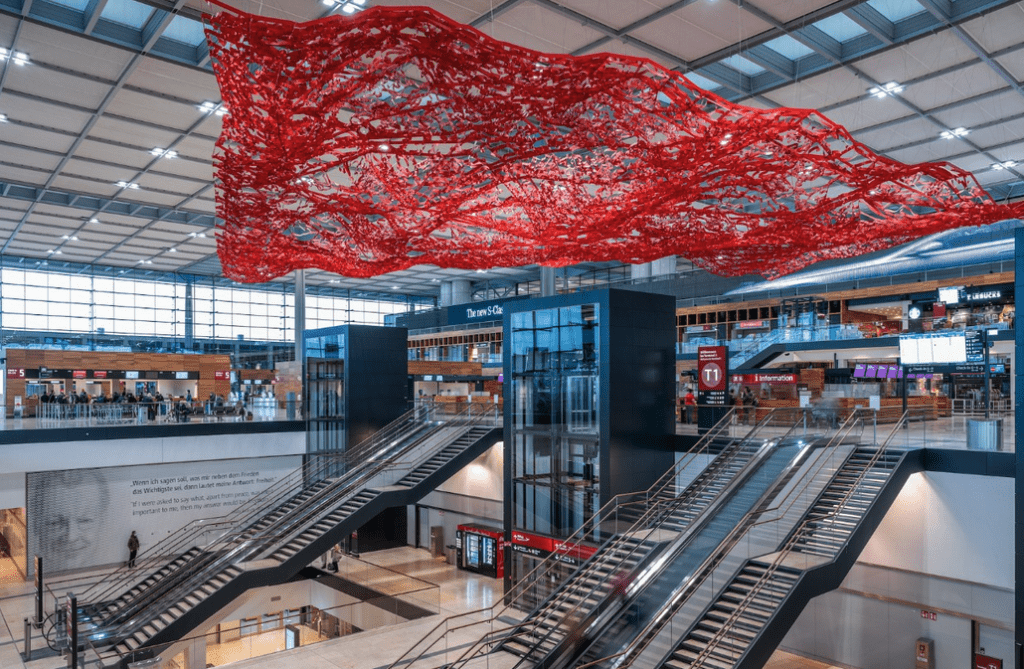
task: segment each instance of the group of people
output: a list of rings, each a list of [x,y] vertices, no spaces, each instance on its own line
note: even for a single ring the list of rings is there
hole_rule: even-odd
[[[756,422],[756,410],[759,405],[758,397],[753,393],[749,387],[745,386],[739,392],[732,390],[730,394],[730,403],[736,407],[736,414],[737,420],[743,423],[747,423]]]

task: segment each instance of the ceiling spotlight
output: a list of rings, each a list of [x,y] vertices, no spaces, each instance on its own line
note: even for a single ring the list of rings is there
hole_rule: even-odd
[[[873,87],[868,91],[871,96],[881,99],[890,96],[894,96],[904,90],[904,87],[896,82],[890,82],[881,86]]]
[[[390,288],[393,290],[398,290],[399,288],[399,286],[395,285]]]
[[[153,155],[157,157],[162,157],[170,159],[176,158],[178,154],[176,151],[168,149],[163,149],[158,147],[153,149],[149,152]]]
[[[11,61],[20,66],[30,63],[28,55],[22,52],[15,51],[11,51],[5,48],[0,47],[0,61],[11,59]]]
[[[343,11],[348,14],[354,13],[358,8],[354,4],[348,3],[343,6]]]
[[[1000,163],[996,163],[992,165],[992,169],[997,171],[1006,169],[1010,169],[1014,167],[1018,164],[1016,161],[1008,160]]]
[[[139,185],[134,182],[119,181],[115,184],[118,188],[125,189],[138,189]]]
[[[959,127],[951,130],[945,130],[940,133],[940,137],[944,139],[951,139],[960,138],[966,136],[969,132],[969,130],[963,127]]]
[[[482,274],[486,273],[486,270],[484,269],[477,269],[475,273]]]
[[[152,260],[148,259],[139,259],[136,264],[141,264],[150,265],[152,264]]]
[[[336,0],[322,0],[322,4],[331,7],[335,6],[337,4]]]
[[[176,253],[177,251],[176,247],[172,247],[168,249],[168,252],[172,253]]]
[[[188,236],[192,238],[206,238],[206,233],[204,232],[190,232]]]
[[[379,150],[385,152],[389,151],[390,147],[386,144],[380,144],[378,147]]]
[[[77,236],[62,235],[62,239],[68,241],[78,241],[78,240]]]
[[[8,122],[8,118],[6,114],[0,114],[0,123],[4,123]]]
[[[93,217],[88,220],[88,223],[93,224],[95,224],[100,223],[99,219]]]
[[[198,110],[203,113],[208,114],[214,113],[218,116],[223,116],[227,111],[226,105],[225,107],[223,103],[218,104],[210,101],[205,101],[196,106]]]

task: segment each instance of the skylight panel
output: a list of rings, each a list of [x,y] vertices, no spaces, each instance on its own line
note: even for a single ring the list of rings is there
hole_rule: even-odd
[[[694,72],[690,72],[683,75],[699,88],[706,90],[714,90],[721,87],[718,83]]]
[[[721,63],[729,66],[745,74],[752,76],[765,72],[764,68],[738,55],[734,55],[722,60]]]
[[[141,29],[146,23],[155,10],[151,7],[129,0],[107,0],[101,16],[104,19],[136,29]]]
[[[175,41],[193,46],[197,46],[205,41],[205,35],[202,23],[177,14],[172,20],[163,33],[163,37]]]
[[[48,0],[51,2],[58,5],[71,8],[80,11],[84,11],[89,4],[89,0]]]
[[[841,43],[863,35],[868,32],[851,19],[842,14],[837,14],[812,24],[826,34],[835,40]]]
[[[916,15],[926,10],[915,0],[869,0],[866,4],[874,9],[891,22],[895,22]]]
[[[784,35],[780,37],[765,43],[764,45],[779,54],[794,61],[815,52],[810,48],[788,35]]]

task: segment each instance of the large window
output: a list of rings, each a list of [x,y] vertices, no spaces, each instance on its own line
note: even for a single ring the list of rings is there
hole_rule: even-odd
[[[84,333],[176,339],[185,339],[189,312],[192,320],[192,338],[202,340],[294,341],[294,294],[292,285],[275,283],[254,287],[227,285],[212,277],[161,273],[158,278],[142,278],[129,271],[81,266],[65,272],[0,268],[0,329],[60,333]],[[306,295],[306,329],[351,323],[384,325],[386,316],[433,305],[430,298],[370,299],[360,292],[311,286]]]

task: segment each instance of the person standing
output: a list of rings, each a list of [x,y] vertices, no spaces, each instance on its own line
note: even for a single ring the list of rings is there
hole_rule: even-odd
[[[687,424],[691,424],[695,422],[696,399],[691,389],[688,389],[684,398],[685,421]]]
[[[134,568],[137,554],[140,546],[140,543],[135,531],[133,530],[127,544],[129,551],[128,568]]]

